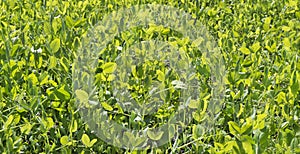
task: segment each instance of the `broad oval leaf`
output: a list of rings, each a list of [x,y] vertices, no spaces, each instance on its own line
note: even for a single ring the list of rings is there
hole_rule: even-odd
[[[88,135],[87,134],[83,134],[81,139],[83,144],[88,147],[89,147],[90,143],[90,139]]]
[[[60,39],[55,39],[51,42],[50,46],[51,52],[54,53],[55,53],[59,50],[60,46]]]
[[[60,142],[63,146],[64,145],[68,144],[68,140],[69,140],[68,136],[64,136],[60,138]]]
[[[116,70],[117,66],[117,64],[113,62],[110,62],[106,63],[101,66],[103,70],[104,73],[112,73]]]
[[[87,102],[89,97],[87,92],[86,92],[83,90],[76,90],[75,93],[77,97],[80,101],[81,102]]]

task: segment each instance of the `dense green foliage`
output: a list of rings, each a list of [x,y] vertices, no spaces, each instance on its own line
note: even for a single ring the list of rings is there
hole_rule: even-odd
[[[193,116],[193,121],[183,129],[179,136],[167,144],[156,149],[149,149],[138,152],[143,153],[151,152],[156,153],[294,153],[300,153],[300,56],[300,0],[284,0],[280,1],[266,0],[226,0],[222,1],[196,0],[192,1],[182,0],[171,0],[167,2],[147,0],[134,1],[130,0],[87,0],[83,1],[61,0],[0,0],[0,124],[0,152],[11,153],[78,153],[83,152],[108,153],[137,152],[117,148],[107,144],[91,132],[88,125],[80,118],[75,102],[75,93],[72,86],[72,64],[76,56],[76,52],[81,44],[81,39],[90,28],[102,19],[103,15],[123,7],[127,7],[138,4],[146,4],[153,3],[170,5],[181,9],[189,13],[196,19],[206,25],[218,44],[224,58],[226,70],[226,94],[222,109],[216,120],[213,130],[208,132],[203,132],[201,113],[205,112],[205,101],[201,102],[198,113]],[[109,85],[109,81],[101,77],[101,73],[114,65],[105,60],[113,61],[118,52],[105,52],[99,61],[99,72],[97,85],[103,89]],[[172,31],[165,31],[157,26],[153,26],[148,29],[142,28],[135,30],[143,35],[144,39],[150,39],[154,37],[152,33],[163,33],[162,38],[174,35]],[[119,113],[123,116],[118,115],[113,118],[132,127],[141,128],[145,126],[145,122],[135,123],[136,114]],[[160,117],[168,116],[172,110],[168,110],[166,105],[166,109],[150,118],[151,125],[160,125]],[[203,75],[202,85],[205,90],[204,100],[209,99],[210,90],[209,85],[209,75]],[[108,102],[103,102],[102,106],[109,111],[121,111]],[[118,43],[129,38],[134,38],[132,33],[124,33],[120,40],[111,43]],[[174,41],[185,49],[189,44],[184,40],[179,40]],[[152,68],[153,76],[157,76],[158,80],[163,80],[156,68]],[[209,69],[200,66],[199,73],[209,74]],[[104,93],[102,97],[110,97]],[[159,66],[159,62],[154,63]],[[139,88],[134,90],[144,90]]]

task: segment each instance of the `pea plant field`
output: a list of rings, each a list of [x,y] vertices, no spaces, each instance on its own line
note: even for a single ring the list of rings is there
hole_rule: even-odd
[[[220,1],[206,0],[34,0],[0,0],[0,152],[8,154],[13,153],[115,153],[152,154],[175,153],[201,153],[224,154],[228,153],[247,154],[293,154],[300,153],[300,0],[224,0]],[[183,34],[197,34],[205,30],[200,28],[190,33],[191,28],[169,27],[157,24],[139,25],[124,29],[132,21],[139,17],[144,19],[143,15],[135,15],[135,6],[144,6],[148,8],[171,8],[188,15],[191,20],[183,23],[192,27],[200,22],[212,40],[208,42],[205,37],[194,39]],[[181,56],[171,51],[169,55],[178,60],[174,62],[146,56],[147,60],[132,63],[136,58],[132,55],[145,54],[140,48],[148,45],[144,42],[149,42],[149,48],[169,49],[177,48]],[[209,54],[212,47],[220,53],[208,55],[203,53],[196,46],[205,42]],[[169,25],[180,23],[179,19],[186,19],[177,14]],[[198,80],[189,88],[182,81],[194,80]],[[159,40],[171,46],[156,44],[151,44],[151,40]],[[190,118],[186,118],[187,112],[176,115],[182,107],[188,111]],[[173,17],[171,13],[154,13],[154,15]],[[128,8],[132,16],[117,11]],[[118,127],[113,127],[107,124],[107,120],[114,121]],[[136,107],[142,108],[142,112],[154,112],[143,116]],[[160,21],[157,17],[148,17],[144,20]],[[92,56],[91,51],[96,53],[92,58],[97,64],[85,57]],[[186,90],[199,90],[198,94],[185,92]],[[151,56],[166,56],[167,52],[162,54],[158,52]],[[131,47],[128,57],[121,57]],[[158,107],[148,102],[162,102]],[[118,31],[118,35],[112,36],[112,31]],[[115,21],[120,24],[115,24],[105,21]],[[193,95],[186,100],[180,98]],[[178,66],[177,73],[172,67]],[[168,22],[163,17],[160,22]],[[134,133],[144,129],[144,133]],[[180,71],[192,72],[191,75]],[[135,104],[127,103],[134,100]]]

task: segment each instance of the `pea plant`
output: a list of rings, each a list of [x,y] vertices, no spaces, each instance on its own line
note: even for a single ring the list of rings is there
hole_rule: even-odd
[[[0,153],[160,153],[256,153],[300,153],[300,0],[295,0],[225,0],[221,1],[199,0],[190,1],[186,0],[121,0],[47,0],[0,0]],[[88,81],[89,75],[84,73],[74,77],[74,71],[83,60],[79,57],[88,55],[89,51],[83,49],[90,31],[105,20],[106,15],[122,9],[146,4],[153,5],[170,6],[190,15],[192,23],[200,22],[205,26],[215,45],[220,51],[217,58],[211,60],[197,46],[204,41],[200,39],[194,40],[184,36],[184,32],[162,25],[154,24],[132,27],[121,32],[99,50],[95,65],[85,65],[80,68],[84,72],[93,71],[93,97],[83,86],[77,83]],[[176,121],[176,111],[182,107],[184,91],[187,87],[183,82],[182,76],[197,80],[190,88],[199,90],[196,100],[190,99],[186,109],[192,113],[188,123],[179,122],[168,126],[168,131],[151,131],[171,121]],[[157,51],[167,51],[173,47],[179,54],[176,62],[154,58],[150,58],[134,62],[140,55],[145,56],[146,51],[143,45],[152,40],[160,40],[169,44],[155,46]],[[120,135],[116,133],[116,129],[103,125],[102,115],[125,129],[137,130],[150,129],[144,133],[145,138],[126,132]],[[224,84],[220,89],[224,93],[218,107],[213,105],[216,89],[213,84],[216,79],[212,74],[224,67],[225,73],[220,75]],[[191,75],[172,69],[173,64],[183,69],[188,67],[188,62],[195,72]],[[127,99],[117,99],[126,88],[126,95],[140,111],[127,105]],[[210,63],[221,61],[225,62],[219,67],[210,67]],[[95,129],[104,128],[107,134],[101,134]],[[125,50],[130,51],[128,56],[122,56]],[[167,56],[158,52],[153,56]],[[213,44],[207,43],[203,45],[209,48]],[[117,147],[122,143],[126,143],[126,147]],[[166,140],[166,144],[159,144],[162,139]],[[117,25],[111,24],[111,31]],[[128,70],[123,74],[119,72],[123,70]],[[143,115],[144,111],[152,114]],[[187,115],[183,112],[179,117]],[[77,51],[83,51],[80,56]],[[108,136],[104,140],[101,136]],[[154,105],[150,102],[159,102]]]

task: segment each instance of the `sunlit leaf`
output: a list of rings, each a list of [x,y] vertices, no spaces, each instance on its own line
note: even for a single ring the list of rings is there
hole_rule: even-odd
[[[90,139],[88,135],[87,134],[83,134],[81,140],[84,145],[88,147],[90,147]]]
[[[108,62],[104,64],[100,67],[102,68],[104,73],[112,73],[116,70],[117,66],[117,64],[113,62]]]
[[[55,53],[59,50],[60,46],[60,39],[56,38],[58,39],[54,39],[51,43],[50,46],[51,52]]]
[[[60,139],[60,143],[63,145],[65,145],[69,143],[69,137],[67,136],[62,136]]]
[[[104,102],[101,103],[101,104],[104,109],[108,111],[112,111],[113,110],[113,106],[112,108],[108,103]]]

